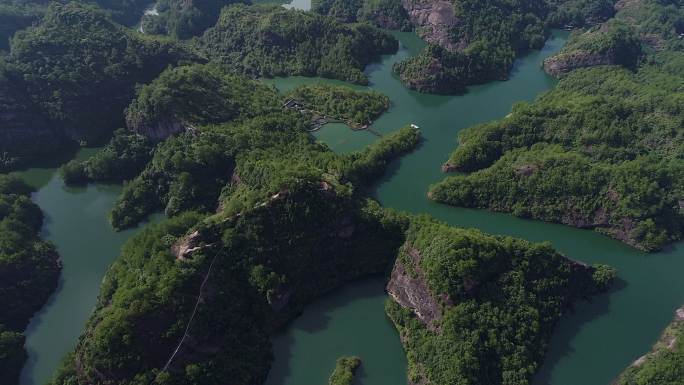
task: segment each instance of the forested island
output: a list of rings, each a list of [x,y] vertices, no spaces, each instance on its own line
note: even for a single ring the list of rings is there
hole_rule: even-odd
[[[355,128],[361,128],[369,125],[390,107],[390,98],[376,91],[364,92],[355,91],[346,87],[336,87],[323,84],[308,86],[300,86],[286,94],[287,99],[303,105],[303,109],[316,116],[320,116],[324,119],[332,121],[339,120],[344,122]]]
[[[534,244],[517,239],[488,236],[477,231],[453,228],[429,219],[422,218],[412,222],[392,272],[387,289],[392,299],[387,301],[387,312],[399,330],[408,355],[410,384],[529,384],[544,354],[554,325],[571,303],[605,290],[612,282],[614,272],[604,265],[592,268],[565,259],[548,245]]]
[[[357,370],[360,366],[362,362],[360,358],[356,357],[343,357],[337,360],[335,369],[331,375],[329,381],[329,385],[352,385],[354,381],[354,376]]]
[[[569,71],[554,90],[538,98],[534,103],[519,103],[505,119],[471,128],[460,133],[458,147],[444,166],[445,170],[466,173],[450,177],[430,189],[431,199],[454,205],[483,208],[585,228],[596,229],[639,249],[653,251],[682,238],[684,221],[684,197],[681,183],[684,164],[680,156],[682,145],[680,133],[683,115],[679,108],[684,78],[684,58],[678,29],[684,14],[681,7],[656,1],[624,2],[615,18],[587,32],[578,32],[560,54],[546,61],[546,68],[565,68]],[[595,62],[586,58],[594,55],[606,58]],[[559,65],[570,58],[573,64]]]
[[[681,55],[684,14],[678,1],[642,0],[613,3],[608,0],[425,1],[413,0],[317,0],[311,13],[240,1],[112,1],[20,2],[5,0],[0,8],[0,38],[8,42],[0,56],[0,171],[9,172],[43,161],[62,164],[59,173],[68,186],[102,182],[123,184],[123,189],[108,218],[116,231],[131,228],[162,211],[166,218],[130,239],[105,275],[96,307],[77,343],[54,376],[51,385],[262,384],[273,362],[272,337],[323,295],[359,278],[378,276],[386,278],[386,313],[398,330],[408,361],[410,384],[530,384],[544,359],[556,323],[578,302],[609,290],[617,271],[605,265],[590,266],[568,259],[548,245],[451,226],[429,217],[385,208],[372,198],[374,188],[393,162],[421,146],[420,129],[408,122],[359,151],[339,155],[311,135],[312,120],[321,115],[363,129],[393,107],[387,94],[340,85],[312,84],[282,92],[259,79],[264,77],[315,76],[368,86],[367,65],[399,50],[397,38],[382,29],[413,30],[429,44],[421,53],[396,64],[394,71],[407,87],[423,92],[454,93],[469,85],[507,77],[518,54],[541,47],[553,27],[579,27],[564,50],[544,63],[545,70],[561,79],[557,87],[532,103],[518,103],[507,118],[464,130],[444,170],[462,172],[430,188],[429,197],[442,203],[493,210],[598,230],[648,252],[682,238],[684,208],[680,100],[683,61]],[[14,176],[0,175],[0,289],[5,312],[0,317],[0,373],[15,383],[26,356],[22,331],[57,285],[60,263],[54,246],[40,238],[44,216],[30,199],[31,189]],[[620,376],[621,384],[658,384],[679,363],[679,317],[652,353]],[[352,384],[359,358],[341,357],[329,383]],[[100,146],[89,159],[60,162],[81,146]],[[287,100],[302,104],[300,109],[286,108]]]

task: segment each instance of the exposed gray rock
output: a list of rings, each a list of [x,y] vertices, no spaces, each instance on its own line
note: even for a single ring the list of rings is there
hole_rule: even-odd
[[[127,125],[129,129],[150,139],[155,142],[164,140],[171,136],[187,131],[188,127],[180,122],[175,120],[167,121],[162,121],[152,124],[137,124],[131,121],[127,117]]]
[[[576,69],[602,65],[612,65],[617,64],[616,55],[611,51],[604,53],[592,53],[582,50],[575,51],[564,53],[545,59],[543,65],[545,72],[553,76],[557,77]]]
[[[189,235],[183,238],[177,243],[173,245],[171,251],[174,256],[179,260],[183,260],[187,259],[191,257],[192,253],[203,248],[200,244],[202,243],[202,239],[200,234],[197,230]]]
[[[442,0],[402,0],[402,4],[409,16],[411,23],[417,27],[417,32],[419,36],[429,43],[436,44],[451,51],[459,51],[464,49],[468,44],[464,41],[453,42],[450,36],[450,30],[461,23],[461,20],[456,17],[452,2]]]
[[[387,286],[386,290],[393,300],[403,307],[410,309],[417,315],[420,320],[424,322],[427,328],[433,331],[437,329],[435,325],[442,317],[442,313],[440,304],[428,287],[424,274],[419,266],[420,256],[418,250],[414,249],[407,245],[409,255],[413,260],[413,269],[416,275],[412,277],[402,262],[398,258],[391,274],[391,278]]]

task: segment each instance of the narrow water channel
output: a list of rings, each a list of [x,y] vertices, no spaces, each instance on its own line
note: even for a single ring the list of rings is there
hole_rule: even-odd
[[[108,267],[118,255],[121,245],[138,230],[132,230],[116,233],[107,221],[107,214],[122,189],[117,185],[90,185],[86,187],[66,187],[55,168],[36,168],[17,173],[36,189],[33,199],[44,211],[45,221],[42,236],[55,244],[62,260],[63,267],[58,288],[41,311],[34,316],[26,331],[27,338],[26,347],[29,357],[21,375],[20,385],[43,385],[49,380],[64,355],[72,350],[94,306],[103,276]],[[90,156],[94,150],[83,150],[76,157],[83,158]]]

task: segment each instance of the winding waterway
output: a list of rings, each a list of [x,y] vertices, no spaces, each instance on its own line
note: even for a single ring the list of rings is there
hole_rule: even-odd
[[[471,88],[466,94],[452,97],[420,94],[406,90],[391,72],[392,64],[417,52],[424,45],[414,34],[398,33],[402,48],[397,54],[383,57],[382,61],[367,68],[372,88],[389,95],[393,107],[372,126],[377,132],[387,133],[409,123],[420,125],[424,141],[418,150],[392,165],[384,180],[378,184],[375,195],[383,205],[415,213],[427,213],[453,225],[478,228],[491,233],[511,235],[535,241],[547,241],[571,258],[591,263],[607,263],[619,269],[619,280],[614,290],[588,303],[582,303],[558,325],[546,360],[535,382],[539,385],[607,385],[622,369],[648,349],[671,318],[675,308],[684,303],[684,245],[678,244],[663,253],[645,254],[596,233],[477,210],[459,209],[431,203],[426,198],[427,187],[444,177],[439,168],[454,148],[458,131],[469,126],[505,116],[515,102],[532,99],[556,84],[540,68],[541,60],[562,48],[566,34],[555,33],[541,52],[533,52],[517,61],[510,80]],[[114,233],[105,218],[120,190],[118,186],[96,185],[80,188],[66,188],[54,169],[32,169],[21,174],[39,189],[33,197],[46,214],[45,237],[56,244],[64,263],[60,286],[43,310],[32,320],[27,331],[29,360],[22,374],[21,385],[38,385],[46,382],[65,353],[72,349],[93,307],[104,272],[132,232]],[[384,313],[383,279],[370,279],[350,285],[317,301],[282,334],[274,339],[276,360],[268,380],[267,385],[318,385],[326,383],[337,357],[357,354],[364,362],[357,383],[365,385],[402,385],[406,383],[406,360],[396,332]],[[376,137],[367,132],[353,132],[342,125],[328,125],[314,135],[338,152],[354,151],[374,141]],[[319,80],[300,78],[273,80],[281,90]],[[308,9],[310,0],[294,0],[290,6]]]
[[[618,281],[611,292],[577,306],[572,314],[566,315],[557,327],[548,353],[534,385],[607,385],[628,365],[648,350],[672,318],[674,310],[684,302],[684,244],[680,243],[661,253],[645,254],[594,232],[477,210],[455,208],[437,204],[425,199],[428,186],[444,178],[440,166],[457,145],[456,138],[459,130],[480,123],[504,117],[517,101],[530,101],[556,83],[540,69],[543,59],[558,51],[566,41],[567,34],[556,31],[541,52],[533,52],[517,61],[510,80],[470,88],[466,94],[458,96],[426,95],[408,91],[391,72],[392,64],[418,52],[423,43],[412,34],[398,33],[402,48],[397,54],[384,57],[382,61],[367,68],[371,84],[368,88],[382,92],[391,98],[392,108],[372,125],[375,131],[386,133],[410,123],[420,125],[424,141],[418,150],[394,163],[376,190],[376,197],[383,205],[415,213],[427,213],[452,225],[477,228],[490,233],[515,236],[534,241],[547,241],[570,258],[590,263],[604,263],[618,268]],[[379,310],[386,296],[379,286],[370,285],[365,293],[343,291],[325,298],[310,308],[282,335],[275,339],[277,358],[267,385],[321,384],[326,381],[334,365],[334,358],[345,355],[360,355],[366,368],[359,383],[366,385],[405,384],[406,358],[395,356],[395,344],[388,344],[385,349],[366,351],[376,345],[381,337],[394,330],[389,322],[369,322],[361,329],[354,323],[337,322],[351,314],[362,315]],[[376,139],[371,133],[352,131],[342,125],[326,126],[315,135],[339,153],[358,150]],[[321,79],[286,78],[273,81],[282,90]],[[365,375],[388,366],[404,374],[399,380],[395,371],[386,372],[386,377]],[[313,329],[307,326],[317,319],[326,319],[325,326]],[[368,302],[377,303],[377,309],[367,310]],[[344,337],[358,341],[355,346]]]
[[[82,187],[67,187],[54,168],[35,168],[18,173],[38,191],[33,194],[33,199],[44,211],[45,221],[42,236],[56,245],[63,264],[59,285],[42,310],[33,317],[26,331],[27,338],[26,347],[29,358],[22,372],[20,385],[42,385],[48,381],[64,355],[73,349],[94,306],[103,276],[110,263],[118,256],[121,245],[134,234],[136,229],[117,233],[113,230],[107,220],[107,214],[121,190],[121,186],[99,184]],[[83,150],[76,157],[85,158],[92,154],[94,150]]]

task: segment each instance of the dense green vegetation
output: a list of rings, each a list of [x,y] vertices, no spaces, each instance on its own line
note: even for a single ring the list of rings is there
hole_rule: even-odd
[[[465,85],[507,78],[509,72],[516,55],[524,50],[541,48],[545,39],[544,19],[547,8],[543,0],[518,0],[514,1],[500,0],[460,0],[454,4],[455,17],[461,20],[448,31],[450,41],[467,48],[456,50],[451,50],[435,44],[430,44],[421,54],[396,64],[394,70],[409,87],[423,92],[444,93],[460,92]]]
[[[684,43],[679,36],[684,30],[683,22],[684,18],[684,3],[680,0],[644,0],[636,2],[626,2],[615,16],[615,19],[631,26],[635,29],[638,36],[640,36],[645,45],[651,49],[658,50],[682,50],[684,47]]]
[[[593,28],[585,32],[573,35],[559,55],[563,55],[565,52],[581,50],[589,53],[604,54],[611,52],[615,55],[615,60],[614,64],[619,64],[628,67],[632,67],[636,65],[641,51],[641,44],[635,32],[631,26],[617,20],[612,20],[599,26]]]
[[[625,2],[617,5],[619,10],[613,19],[586,31],[575,32],[568,43],[559,54],[545,61],[545,70],[554,75],[560,75],[577,68],[601,65],[621,65],[631,68],[635,67],[642,55],[665,50],[682,50],[684,45],[679,37],[684,30],[684,10],[680,1],[666,1],[646,0],[635,2]]]
[[[332,86],[321,83],[316,85],[300,86],[287,93],[286,97],[304,104],[307,110],[312,110],[330,118],[350,122],[355,126],[369,125],[390,107],[390,100],[387,96],[375,91],[364,92],[341,86]]]
[[[349,179],[357,185],[368,185],[382,175],[385,171],[390,162],[410,152],[419,144],[420,138],[420,134],[419,130],[409,126],[406,126],[383,137],[362,151],[350,154],[345,158],[349,163],[344,173],[347,179]]]
[[[57,148],[68,148],[68,141],[61,135],[51,128],[48,119],[26,91],[23,75],[16,67],[0,57],[0,121],[3,125],[0,129],[0,172],[4,172],[25,162],[30,159],[34,159],[52,152]]]
[[[356,371],[361,365],[361,359],[357,357],[341,357],[336,362],[336,366],[333,372],[330,377],[329,381],[329,385],[352,385],[354,380],[354,376]]]
[[[108,384],[196,384],[217,383],[252,384],[264,382],[272,357],[269,335],[301,311],[304,305],[323,293],[357,277],[386,271],[401,241],[402,218],[383,210],[375,203],[354,197],[347,187],[312,176],[291,179],[269,198],[234,215],[225,212],[200,222],[197,214],[185,214],[149,228],[129,242],[105,278],[97,309],[79,343],[74,356],[57,375],[54,384],[71,384],[75,381]],[[199,293],[202,300],[185,341],[167,373],[159,371],[174,350],[183,333]],[[194,247],[194,251],[183,253],[184,245]],[[208,273],[207,283],[203,292],[199,289]]]
[[[358,21],[365,21],[370,22],[382,28],[405,31],[410,31],[413,27],[410,22],[408,14],[402,4],[401,0],[365,0],[362,7],[358,10],[357,17]]]
[[[540,49],[543,45],[549,28],[567,24],[583,25],[601,21],[611,16],[613,12],[612,3],[608,0],[574,0],[568,1],[546,0],[460,0],[454,3],[454,15],[456,20],[453,25],[446,27],[427,25],[418,27],[418,32],[432,42],[425,50],[418,55],[396,64],[394,70],[408,87],[422,92],[443,93],[463,92],[465,86],[500,79],[506,79],[517,55],[529,49]],[[435,43],[429,36],[440,35],[432,29],[447,28],[442,32],[448,36],[447,42]]]
[[[57,285],[60,268],[57,253],[53,245],[39,238],[44,216],[39,208],[30,199],[31,188],[18,178],[0,174],[0,306],[3,310],[0,314],[0,372],[3,380],[10,384],[17,381],[22,366],[27,356],[23,349],[24,339],[23,332],[33,314],[43,305]]]
[[[364,0],[311,0],[311,9],[312,11],[320,14],[334,17],[339,20],[346,23],[355,22],[357,21],[357,15],[364,3]]]
[[[616,385],[679,385],[684,384],[684,309],[679,309],[675,320],[667,327],[659,341],[657,342],[652,351],[628,368],[616,381]]]
[[[464,130],[460,135],[460,145],[447,162],[445,169],[474,173],[451,177],[431,189],[431,198],[446,203],[511,212],[517,215],[597,229],[638,248],[655,251],[668,243],[682,238],[684,229],[683,194],[681,178],[684,167],[681,157],[683,145],[681,128],[684,115],[680,107],[684,88],[684,54],[673,51],[664,51],[646,57],[635,72],[618,67],[603,67],[573,71],[554,90],[540,97],[532,104],[518,104],[506,119]]]
[[[518,149],[509,151],[488,168],[471,174],[451,177],[431,189],[431,198],[441,202],[461,206],[486,208],[497,211],[511,212],[515,215],[562,223],[583,228],[594,228],[636,247],[646,250],[657,250],[665,244],[681,237],[683,227],[678,201],[682,187],[680,179],[684,174],[684,166],[681,161],[663,160],[655,156],[647,156],[614,164],[593,161],[588,157],[574,151],[566,151],[558,145],[535,144],[529,149]]]
[[[225,123],[233,120],[250,118],[278,110],[280,106],[276,91],[260,82],[248,80],[241,76],[231,75],[217,66],[197,64],[172,68],[165,71],[151,83],[139,89],[136,97],[126,109],[126,123],[128,128],[153,139],[163,139],[170,135],[183,131],[186,127],[217,123]]]
[[[610,18],[615,14],[615,10],[614,6],[615,0],[547,0],[551,7],[551,11],[547,18],[547,22],[551,25],[555,27],[567,26],[578,27],[597,24]]]
[[[366,65],[384,54],[395,52],[399,43],[391,36],[377,29],[365,24],[346,25],[314,13],[285,9],[279,6],[252,6],[234,5],[223,9],[217,25],[207,30],[198,41],[198,47],[207,57],[225,64],[236,72],[258,77],[288,76],[293,75],[316,76],[339,79],[361,84],[366,84],[368,80],[363,71]]]
[[[400,332],[408,357],[410,382],[424,384],[529,384],[540,363],[549,341],[554,325],[567,307],[577,300],[605,290],[612,280],[613,272],[606,267],[591,268],[569,261],[556,252],[547,244],[533,244],[523,240],[485,235],[478,231],[453,228],[427,219],[412,222],[405,244],[402,248],[388,290],[393,291],[399,270],[420,282],[413,285],[426,285],[432,298],[420,297],[420,306],[432,302],[437,305],[434,319],[424,321],[409,309],[388,298],[386,309]],[[415,287],[403,287],[410,292]]]
[[[0,50],[5,50],[9,48],[9,43],[10,39],[16,31],[26,28],[39,21],[45,13],[50,0],[0,0]],[[87,0],[86,3],[95,4],[107,11],[113,20],[118,23],[128,26],[133,26],[139,22],[144,10],[153,0]],[[62,4],[66,1],[58,1]]]
[[[110,219],[118,230],[135,224],[162,209],[171,218],[144,231],[129,241],[105,278],[96,309],[73,354],[68,356],[52,384],[92,383],[117,385],[178,384],[262,384],[272,360],[270,336],[301,311],[308,302],[350,280],[389,271],[411,220],[413,224],[408,243],[428,252],[417,271],[425,269],[431,290],[459,301],[458,305],[446,304],[438,336],[406,312],[390,304],[388,310],[406,338],[412,378],[424,377],[431,383],[525,383],[536,369],[555,321],[570,302],[606,287],[613,273],[603,268],[594,271],[567,261],[548,247],[456,229],[386,210],[364,196],[371,183],[384,172],[389,162],[416,147],[420,132],[408,126],[384,137],[361,152],[339,156],[307,134],[308,118],[297,112],[280,110],[280,96],[271,88],[241,76],[304,75],[334,77],[359,83],[368,81],[362,71],[367,62],[396,49],[396,40],[365,24],[345,25],[324,16],[272,7],[230,6],[223,11],[217,25],[194,42],[213,64],[167,67],[198,59],[171,41],[141,36],[111,21],[109,14],[87,4],[51,4],[41,24],[15,35],[10,56],[0,67],[0,115],[24,118],[4,133],[9,139],[21,134],[27,143],[37,122],[58,141],[104,137],[125,120],[131,131],[117,130],[109,144],[89,160],[65,164],[61,171],[67,183],[128,180]],[[322,112],[365,125],[390,106],[387,97],[374,93],[359,93],[346,88],[313,86],[294,90],[293,95]],[[0,179],[0,189],[12,185],[6,234],[25,231],[9,217],[16,215],[35,243],[17,247],[17,253],[57,256],[37,235],[42,219],[27,197],[29,190],[13,181]],[[160,2],[159,31],[178,37],[194,36],[208,26],[212,4]],[[0,316],[0,367],[18,368],[25,358],[20,331]],[[385,7],[401,14],[396,1],[365,1],[355,15],[358,21]],[[330,383],[350,383],[359,360],[341,359]],[[528,11],[512,22],[533,25],[516,38],[542,33]],[[16,152],[9,143],[2,158],[8,164],[33,154]],[[11,291],[2,291],[4,300],[21,299],[20,310],[36,304]],[[33,262],[31,268],[46,270],[30,277],[39,278],[58,268]],[[0,242],[5,252],[4,219],[0,214]],[[162,369],[181,340],[181,344],[167,371]],[[409,266],[405,249],[399,260]]]
[[[152,80],[168,65],[178,61],[179,56],[185,55],[180,48],[171,42],[140,38],[109,20],[104,13],[93,7],[73,2],[63,5],[51,4],[41,24],[17,34],[13,39],[10,59],[20,68],[26,80],[25,84],[31,97],[46,111],[50,119],[73,131],[84,130],[91,126],[105,126],[99,130],[105,130],[107,126],[121,122],[121,112],[132,95],[134,84]]]
[[[611,21],[583,32],[577,32],[573,34],[564,48],[558,54],[553,57],[546,59],[544,65],[547,72],[553,75],[558,76],[578,68],[602,65],[621,65],[631,69],[635,68],[642,53],[642,44],[633,26],[618,20]]]
[[[113,128],[123,126],[123,110],[133,96],[136,83],[149,82],[169,65],[193,59],[192,55],[174,42],[143,37],[111,21],[105,12],[93,6],[75,2],[63,3],[51,3],[40,24],[18,32],[13,38],[11,51],[4,64],[0,64],[0,115],[5,125],[0,132],[0,149],[4,168],[41,156],[53,155],[65,144],[79,140],[91,142],[100,140],[110,135]]]
[[[382,171],[390,159],[409,151],[418,143],[418,130],[407,128],[380,140],[361,153],[342,156],[334,154],[325,146],[315,142],[305,131],[307,124],[306,119],[296,112],[281,112],[258,117],[240,124],[226,124],[212,127],[194,134],[186,133],[171,138],[159,145],[152,160],[140,175],[125,186],[121,198],[113,210],[111,219],[114,226],[120,229],[135,225],[149,214],[163,209],[170,217],[187,210],[214,211],[218,206],[230,211],[237,211],[257,203],[288,180],[306,176],[328,174],[344,180],[365,181]]]
[[[516,378],[528,378],[544,349],[553,323],[571,301],[605,288],[612,280],[612,272],[604,268],[593,270],[566,260],[546,245],[532,245],[523,241],[487,236],[475,231],[459,230],[383,209],[374,201],[363,198],[362,192],[388,160],[414,147],[418,131],[409,127],[387,136],[363,152],[343,157],[316,143],[302,130],[306,123],[299,113],[277,113],[248,121],[207,127],[193,136],[185,134],[169,138],[161,144],[148,168],[129,186],[119,206],[132,196],[144,196],[134,189],[135,183],[147,184],[152,174],[174,176],[168,189],[192,194],[171,193],[171,199],[185,200],[177,216],[150,227],[129,241],[105,278],[95,314],[91,318],[74,354],[69,356],[53,381],[54,385],[97,382],[103,384],[194,384],[219,383],[251,384],[264,382],[272,357],[270,336],[299,313],[308,302],[348,281],[372,274],[388,273],[411,221],[420,234],[412,236],[408,243],[433,250],[426,258],[436,293],[446,286],[454,299],[483,307],[472,315],[486,317],[490,323],[470,322],[452,326],[454,333],[488,333],[491,326],[502,336],[490,344],[472,344],[488,354],[482,357],[483,372],[496,369],[505,357],[525,359]],[[451,364],[460,356],[445,346],[465,346],[447,336],[434,334],[428,342],[431,361],[436,353]],[[477,289],[456,296],[456,288],[471,272]],[[160,371],[179,343],[189,322],[189,332],[167,371]],[[213,213],[217,197],[190,196],[212,189],[218,195],[218,213]],[[211,211],[203,215],[188,211],[210,202]],[[413,335],[407,334],[410,360],[413,356]],[[440,253],[448,246],[459,245],[459,251]],[[510,323],[526,333],[510,332]],[[178,167],[192,167],[187,177]],[[190,318],[198,299],[200,304],[194,318]],[[503,347],[497,354],[491,353],[494,345]],[[512,359],[506,368],[519,368]],[[446,277],[447,285],[440,274],[457,274]],[[434,242],[445,247],[426,247]]]
[[[120,129],[115,132],[113,137],[107,145],[96,153],[93,157],[83,161],[73,160],[64,165],[60,169],[60,173],[66,184],[72,184],[95,182],[118,182],[132,179],[140,173],[152,156],[153,150],[153,145],[147,138],[141,135]]]
[[[400,0],[312,0],[312,11],[320,14],[334,17],[343,22],[370,22],[382,28],[407,31],[412,29],[407,13]]]
[[[183,110],[183,115],[204,122],[198,129],[169,137],[157,146],[153,156],[140,175],[127,184],[111,216],[117,229],[133,225],[155,211],[164,208],[171,219],[145,231],[129,242],[106,276],[97,308],[74,354],[68,357],[52,383],[96,382],[104,384],[194,384],[217,383],[254,384],[264,381],[271,361],[270,335],[302,310],[307,302],[351,279],[387,271],[399,245],[408,219],[363,198],[363,190],[380,174],[390,160],[414,148],[418,142],[418,130],[408,127],[386,136],[361,153],[337,155],[307,134],[308,118],[298,112],[279,109],[278,102],[283,97],[266,88],[246,90],[257,85],[251,80],[226,76],[214,67],[195,66],[166,71],[159,80],[140,90],[136,104],[139,111],[160,111],[188,96],[198,100]],[[218,92],[245,90],[244,99],[236,95],[232,111],[245,111],[240,118],[215,116],[201,101]],[[201,306],[191,325],[190,334],[167,372],[159,372],[183,334],[205,277],[212,270]],[[147,107],[145,94],[169,95],[159,106]],[[215,74],[217,82],[194,83],[194,72]],[[121,148],[126,150],[135,134],[119,132]],[[114,141],[102,152],[114,154],[121,153]],[[274,103],[278,108],[270,113],[266,110]],[[80,169],[89,170],[89,160]],[[259,116],[251,117],[250,113],[262,111]],[[151,339],[156,349],[149,349]]]
[[[215,24],[223,7],[231,4],[249,2],[242,0],[193,0],[189,1],[179,0],[158,0],[153,7],[157,14],[145,14],[142,20],[142,26],[145,33],[160,34],[170,35],[179,39],[185,39],[199,35],[208,28]]]

